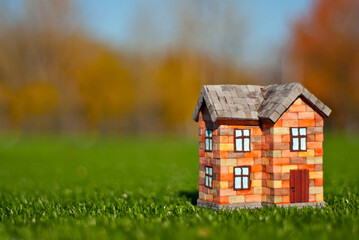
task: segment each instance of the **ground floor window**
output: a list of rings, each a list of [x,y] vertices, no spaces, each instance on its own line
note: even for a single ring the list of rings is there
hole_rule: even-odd
[[[205,186],[209,188],[212,188],[213,178],[213,168],[211,167],[207,167],[206,165],[205,170]]]
[[[239,190],[250,189],[250,167],[248,166],[245,166],[241,167],[234,167],[234,188],[235,190]]]

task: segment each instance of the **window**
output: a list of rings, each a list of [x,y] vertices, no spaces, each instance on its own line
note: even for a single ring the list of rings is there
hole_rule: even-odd
[[[213,168],[211,167],[207,167],[206,165],[205,170],[205,186],[209,188],[212,188],[213,178]]]
[[[291,128],[291,151],[306,151],[307,149],[307,138],[306,136],[307,132],[305,127],[301,128]]]
[[[206,128],[205,133],[205,151],[212,151],[213,139],[213,131],[211,130],[207,130]]]
[[[250,152],[250,130],[248,129],[235,129],[235,137],[234,135],[235,151],[238,152]]]
[[[244,166],[246,167],[234,167],[234,188],[235,190],[239,190],[250,189],[250,167],[248,166]]]

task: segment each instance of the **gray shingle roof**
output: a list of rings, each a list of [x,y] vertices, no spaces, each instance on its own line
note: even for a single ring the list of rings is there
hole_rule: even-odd
[[[299,83],[288,83],[290,84],[264,86],[250,85],[206,85],[202,87],[201,93],[192,116],[195,121],[198,121],[198,114],[204,100],[209,111],[211,118],[214,122],[218,119],[250,120],[268,119],[275,123],[280,117],[299,96],[304,97],[311,106],[325,117],[329,117],[331,110]]]

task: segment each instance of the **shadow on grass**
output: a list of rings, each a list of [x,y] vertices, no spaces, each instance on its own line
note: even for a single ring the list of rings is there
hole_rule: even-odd
[[[197,205],[197,201],[199,194],[198,196],[198,191],[196,190],[194,191],[180,191],[179,194],[180,197],[184,197],[190,200],[192,205]]]

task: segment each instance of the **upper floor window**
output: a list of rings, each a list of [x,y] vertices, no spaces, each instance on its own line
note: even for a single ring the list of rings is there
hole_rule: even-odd
[[[238,152],[250,152],[250,130],[248,129],[235,129],[234,144],[235,142],[235,151]]]
[[[205,170],[205,186],[209,188],[212,188],[213,178],[213,168],[211,167],[207,167],[206,165]]]
[[[212,148],[213,142],[213,131],[211,130],[206,129],[205,132],[205,151],[211,151],[214,149]]]
[[[250,189],[250,168],[249,166],[246,166],[242,167],[234,167],[234,188],[235,190],[239,190]]]
[[[307,149],[307,129],[304,127],[300,127],[302,128],[291,128],[291,151],[306,151]]]

